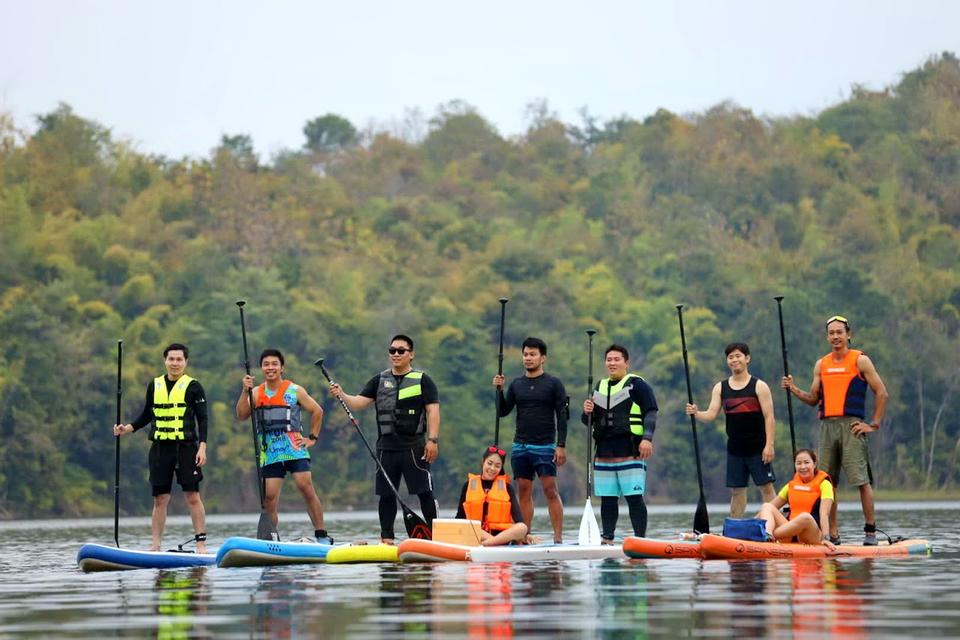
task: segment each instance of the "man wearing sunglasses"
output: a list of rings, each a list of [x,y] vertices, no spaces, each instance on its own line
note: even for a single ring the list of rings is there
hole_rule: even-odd
[[[883,382],[870,359],[862,351],[850,349],[851,333],[849,321],[844,316],[833,316],[826,321],[826,337],[832,351],[815,364],[810,392],[800,390],[789,375],[782,378],[781,386],[803,402],[812,406],[818,405],[821,420],[819,454],[820,468],[827,472],[836,486],[841,467],[851,484],[858,487],[865,521],[863,545],[877,545],[872,480],[866,435],[880,429],[888,395]],[[837,501],[833,502],[830,517],[830,538],[835,545],[840,543],[837,521]],[[865,405],[867,386],[873,391],[875,398],[873,418],[865,423],[866,410]]]
[[[430,466],[438,457],[438,442],[440,423],[440,408],[437,387],[430,377],[423,372],[412,368],[414,356],[414,341],[408,336],[399,333],[391,339],[388,351],[390,367],[371,378],[357,396],[345,394],[339,384],[331,383],[330,392],[335,397],[342,398],[351,410],[356,411],[374,404],[376,408],[378,429],[377,452],[380,462],[394,486],[398,486],[401,476],[405,479],[408,492],[418,496],[425,521],[430,525],[437,514],[437,503],[434,496]],[[376,493],[379,497],[378,509],[381,528],[381,541],[389,545],[394,542],[394,524],[397,512],[397,502],[386,481],[378,471],[376,479]]]
[[[516,407],[516,426],[511,455],[511,465],[518,492],[518,497],[524,521],[529,531],[534,513],[533,490],[534,477],[539,476],[544,495],[547,501],[555,542],[562,544],[563,506],[557,487],[557,468],[566,462],[565,444],[568,414],[567,397],[563,383],[557,378],[544,372],[547,350],[545,342],[539,338],[527,337],[522,344],[522,360],[524,376],[513,379],[504,395],[503,386],[505,379],[503,375],[494,376],[493,383],[497,390],[498,409],[501,416],[506,416]]]

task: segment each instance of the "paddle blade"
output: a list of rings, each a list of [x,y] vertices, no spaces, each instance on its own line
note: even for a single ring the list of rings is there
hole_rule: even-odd
[[[578,537],[578,543],[581,545],[597,545],[601,544],[601,535],[590,497],[587,497],[580,525]]]
[[[414,539],[432,540],[432,530],[422,518],[410,509],[403,507],[405,527],[409,538]]]
[[[695,514],[693,528],[695,532],[703,534],[709,533],[709,519],[705,497],[701,493]]]
[[[266,511],[262,511],[259,520],[257,530],[257,538],[263,540],[279,541],[279,534],[275,526]]]

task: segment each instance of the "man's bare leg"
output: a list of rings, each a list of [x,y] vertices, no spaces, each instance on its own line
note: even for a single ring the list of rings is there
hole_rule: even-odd
[[[190,511],[191,518],[195,534],[205,533],[205,510],[199,492],[195,491],[184,492],[184,496]],[[196,540],[196,549],[197,553],[207,553],[205,540]]]
[[[152,536],[151,551],[160,551],[162,535],[164,531],[168,505],[171,497],[171,493],[166,493],[154,497],[154,503],[151,522],[152,532]]]
[[[555,543],[562,543],[563,539],[563,504],[557,488],[555,476],[541,476],[541,482],[544,494],[547,501],[549,514],[553,531],[553,539]]]

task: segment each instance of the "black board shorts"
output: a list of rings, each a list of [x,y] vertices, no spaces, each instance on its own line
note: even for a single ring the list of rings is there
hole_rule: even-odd
[[[196,464],[196,457],[199,445],[195,442],[185,442],[155,441],[151,447],[148,456],[150,480],[154,496],[171,493],[174,474],[176,474],[177,482],[183,491],[199,491],[199,484],[203,478],[201,470]]]
[[[398,490],[401,477],[405,480],[409,495],[416,495],[428,492],[433,490],[432,479],[430,472],[430,464],[423,460],[424,446],[419,446],[413,449],[397,450],[382,450],[377,452],[378,458],[389,478]],[[383,496],[392,494],[382,474],[378,472],[376,478],[376,495]]]

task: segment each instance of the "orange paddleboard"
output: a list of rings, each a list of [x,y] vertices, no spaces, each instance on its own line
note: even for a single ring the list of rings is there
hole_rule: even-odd
[[[703,535],[700,541],[700,549],[704,558],[713,559],[791,559],[861,557],[889,557],[924,556],[932,554],[929,541],[917,539],[905,540],[890,544],[882,543],[876,546],[839,545],[834,552],[821,545],[772,542],[755,542],[714,535]]]
[[[625,538],[623,544],[623,551],[628,557],[637,559],[652,558],[688,558],[701,559],[700,542],[693,540],[689,541],[683,540],[660,540],[631,536]]]
[[[473,547],[463,545],[420,539],[408,539],[401,542],[398,546],[399,559],[403,562],[424,562],[467,561],[469,552]]]

